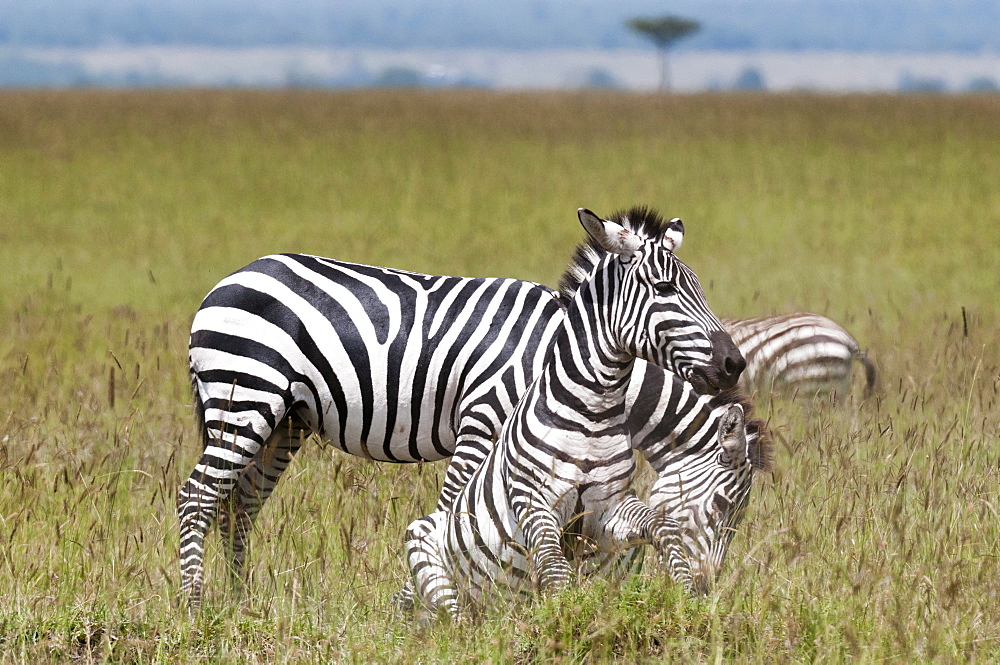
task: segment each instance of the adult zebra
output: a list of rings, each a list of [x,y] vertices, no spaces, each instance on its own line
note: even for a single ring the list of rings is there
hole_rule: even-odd
[[[876,368],[853,337],[841,326],[829,318],[815,314],[802,312],[769,317],[734,319],[723,319],[723,323],[747,361],[747,366],[739,382],[747,389],[780,390],[813,396],[819,393],[836,393],[843,397],[850,391],[854,359],[858,360],[865,369],[865,392],[870,395],[876,384]]]
[[[241,582],[252,523],[306,436],[314,431],[350,454],[391,462],[435,461],[449,456],[458,448],[483,457],[506,415],[537,372],[536,349],[548,345],[562,312],[555,293],[543,286],[517,280],[432,276],[301,255],[276,255],[259,259],[221,281],[205,298],[192,324],[189,360],[197,410],[202,422],[204,453],[178,494],[182,587],[193,607],[201,602],[204,538],[221,508],[220,532],[229,551],[233,581]]]
[[[221,512],[220,531],[229,554],[234,582],[241,581],[253,522],[307,434],[318,433],[348,453],[391,462],[435,461],[455,453],[438,506],[445,506],[488,452],[506,417],[536,375],[563,315],[558,293],[544,286],[518,280],[432,276],[302,255],[276,255],[259,259],[221,281],[205,298],[192,324],[189,358],[197,412],[202,422],[204,453],[178,493],[182,590],[193,607],[201,603],[205,536]],[[678,371],[703,393],[731,386],[744,361],[722,328],[711,332],[711,362],[680,361]],[[625,215],[638,220],[656,213],[636,208]]]
[[[543,368],[505,423],[497,443],[448,508],[414,521],[407,530],[407,558],[420,604],[432,612],[442,608],[461,619],[466,603],[480,601],[489,588],[512,592],[549,591],[570,581],[573,571],[563,551],[563,530],[570,524],[581,535],[582,558],[590,558],[594,550],[614,555],[640,543],[654,543],[674,578],[690,587],[693,579],[675,520],[644,505],[630,492],[636,466],[626,429],[625,399],[634,362],[637,356],[671,371],[693,363],[710,364],[713,356],[711,336],[722,326],[708,307],[696,277],[672,252],[683,230],[646,219],[627,228],[581,209],[578,216],[589,236],[565,277],[562,292],[575,291],[552,346],[546,350]],[[734,383],[743,360],[729,357],[716,370]]]

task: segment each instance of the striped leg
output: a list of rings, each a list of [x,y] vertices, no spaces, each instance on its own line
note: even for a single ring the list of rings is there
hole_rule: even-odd
[[[182,486],[178,494],[178,516],[180,527],[181,592],[186,594],[192,609],[199,607],[202,600],[202,588],[204,568],[204,548],[205,538],[218,515],[220,507],[228,498],[238,478],[260,448],[259,444],[241,446],[235,442],[241,437],[226,435],[208,446],[191,475]],[[230,444],[226,445],[225,439],[231,440]]]
[[[235,589],[241,588],[245,578],[245,567],[249,546],[249,536],[256,518],[286,469],[310,432],[306,424],[292,412],[282,421],[240,476],[229,502],[224,505],[219,517],[219,528],[231,565],[230,572]]]
[[[449,463],[443,482],[437,505],[435,511],[444,513],[450,510],[458,493],[463,489],[472,475],[484,462],[495,442],[495,435],[488,435],[484,432],[485,422],[483,418],[474,414],[466,417],[459,433],[454,454]],[[391,596],[393,605],[403,612],[411,612],[415,606],[415,593],[412,584],[412,579],[408,579],[400,590]]]
[[[406,580],[401,588],[391,596],[390,604],[402,613],[407,614],[412,613],[416,606],[416,595],[414,589],[412,576]]]
[[[444,608],[455,621],[463,621],[466,617],[460,603],[453,579],[445,567],[442,556],[444,526],[443,521],[448,518],[448,513],[436,512],[410,524],[406,532],[406,548],[408,565],[412,576],[410,589],[409,598],[410,607],[401,604],[401,609],[408,610],[418,605],[432,615]],[[413,588],[420,602],[415,604]],[[403,592],[397,593],[397,601]],[[424,620],[430,617],[420,617]]]
[[[634,496],[630,496],[614,507],[605,523],[605,533],[616,547],[632,547],[642,544],[652,543],[657,551],[661,561],[666,564],[668,573],[672,579],[684,585],[685,589],[692,590],[693,584],[690,563],[683,547],[679,523],[672,518],[651,509]]]
[[[277,396],[271,396],[281,405],[279,418],[272,415],[280,409],[276,405],[258,401],[240,401],[245,392],[234,385],[225,398],[210,397],[198,403],[204,405],[203,417],[206,447],[198,463],[178,492],[178,515],[180,531],[181,592],[187,596],[190,608],[195,609],[201,605],[204,568],[204,544],[206,535],[213,525],[222,507],[226,505],[235,486],[273,431],[276,421],[284,416],[284,405]],[[199,400],[207,391],[199,390],[196,394]]]
[[[483,464],[493,446],[494,441],[477,436],[458,440],[454,454],[451,459],[444,478],[436,510],[441,511],[446,511],[450,509],[454,501],[455,496],[464,488],[472,474]]]
[[[527,549],[528,559],[539,589],[543,593],[554,591],[568,584],[572,578],[572,569],[561,547],[561,529],[554,514],[541,502],[537,500],[531,503],[513,502],[512,507],[524,537],[524,543]]]

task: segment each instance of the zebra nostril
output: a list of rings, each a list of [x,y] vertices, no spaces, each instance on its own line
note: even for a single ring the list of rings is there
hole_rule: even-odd
[[[724,390],[733,386],[745,367],[745,360],[739,349],[725,331],[712,331],[709,336],[713,346],[712,359],[721,382],[721,386]]]
[[[729,376],[737,376],[742,373],[746,366],[746,361],[742,354],[737,351],[736,355],[731,355],[726,358],[724,362],[724,369]]]

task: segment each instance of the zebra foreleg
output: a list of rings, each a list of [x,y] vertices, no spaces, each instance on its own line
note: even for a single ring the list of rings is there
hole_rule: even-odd
[[[457,495],[466,484],[477,468],[481,466],[489,451],[482,452],[477,448],[465,447],[456,449],[455,453],[451,459],[445,474],[435,511],[446,511],[450,510]]]
[[[553,512],[538,502],[517,504],[516,502],[511,504],[524,538],[528,561],[539,592],[546,593],[554,591],[568,584],[572,578],[572,569],[561,547],[561,529]]]
[[[488,433],[483,430],[484,424],[479,418],[470,415],[460,430],[456,439],[456,447],[445,474],[436,510],[441,512],[450,510],[458,493],[464,488],[475,471],[482,466],[495,444],[495,434]]]
[[[404,594],[407,588],[393,596],[399,603],[399,610],[408,611],[419,608],[422,612],[416,617],[419,622],[428,623],[442,608],[456,621],[462,621],[467,618],[460,601],[454,579],[445,566],[443,557],[444,537],[444,520],[448,518],[448,513],[436,512],[410,524],[406,531],[406,550],[408,566],[411,574],[410,594]]]
[[[604,532],[611,548],[630,548],[645,544],[653,544],[662,562],[666,564],[668,573],[673,580],[681,584],[690,592],[694,589],[692,573],[689,559],[684,549],[679,525],[676,520],[659,512],[654,511],[634,496],[628,496],[609,512],[604,522]]]
[[[454,504],[455,497],[465,486],[472,475],[484,462],[494,444],[493,440],[479,434],[478,430],[469,432],[474,427],[465,427],[458,437],[456,448],[447,468],[435,512],[448,512]],[[415,607],[415,593],[411,579],[408,579],[400,589],[392,595],[391,604],[404,613],[412,612]],[[478,418],[474,424],[480,424]]]

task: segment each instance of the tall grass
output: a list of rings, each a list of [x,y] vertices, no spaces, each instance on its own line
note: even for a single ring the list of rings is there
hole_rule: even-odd
[[[5,660],[236,662],[323,660],[432,662],[483,659],[529,662],[597,660],[884,661],[995,659],[1000,654],[998,516],[1000,477],[1000,369],[997,258],[1000,245],[1000,101],[992,97],[649,96],[585,94],[226,92],[6,93],[0,96],[0,368],[5,404],[0,416],[0,652]],[[575,207],[605,212],[636,203],[651,204],[688,224],[683,258],[700,274],[716,312],[739,316],[808,308],[844,321],[876,358],[882,373],[880,395],[839,405],[762,398],[758,407],[776,434],[776,472],[760,481],[717,590],[704,599],[687,599],[664,580],[646,577],[616,588],[598,580],[530,605],[493,607],[479,625],[414,628],[393,613],[387,598],[405,578],[400,539],[407,522],[431,509],[443,469],[440,465],[390,466],[349,458],[317,443],[304,449],[263,514],[253,541],[251,582],[243,599],[228,592],[222,559],[211,546],[206,610],[192,618],[177,603],[175,491],[201,451],[189,404],[186,358],[187,327],[200,299],[218,279],[264,253],[293,250],[436,273],[516,276],[554,284],[579,237]]]

